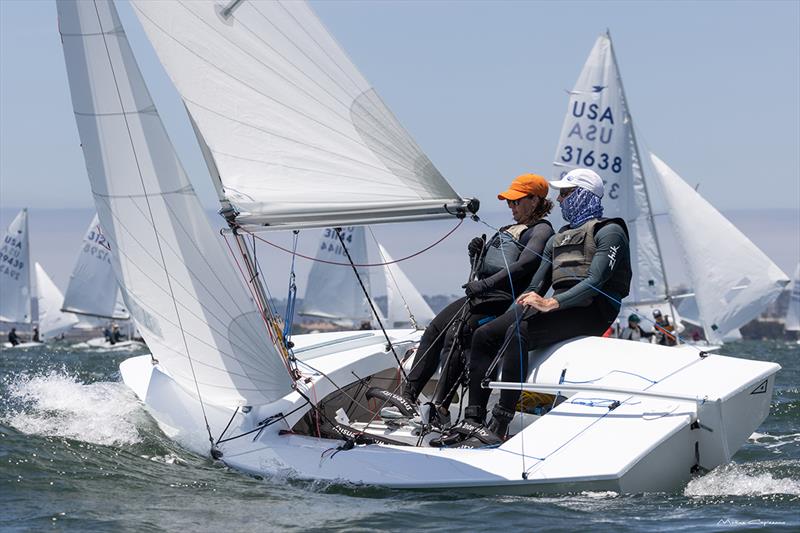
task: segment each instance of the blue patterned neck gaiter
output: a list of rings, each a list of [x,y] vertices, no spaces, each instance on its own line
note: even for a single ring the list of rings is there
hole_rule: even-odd
[[[578,227],[588,220],[602,217],[603,213],[603,208],[601,204],[601,198],[590,191],[579,187],[565,199],[560,204],[562,216],[569,224],[573,229]]]

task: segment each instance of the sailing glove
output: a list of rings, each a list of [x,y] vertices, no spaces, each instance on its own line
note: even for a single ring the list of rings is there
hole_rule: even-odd
[[[465,293],[468,298],[472,298],[481,294],[487,291],[487,283],[483,280],[476,280],[471,282],[467,283],[461,287],[465,289]]]
[[[483,249],[485,242],[484,238],[480,237],[475,237],[469,242],[468,247],[469,256],[474,257],[480,254]]]

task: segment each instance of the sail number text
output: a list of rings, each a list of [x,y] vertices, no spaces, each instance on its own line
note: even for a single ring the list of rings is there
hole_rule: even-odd
[[[620,173],[622,169],[622,159],[617,156],[610,156],[605,153],[595,154],[594,150],[583,151],[582,147],[575,147],[568,145],[564,145],[560,159],[566,163],[571,163],[577,166],[591,167],[595,166],[601,170],[606,170],[610,168],[614,173]]]

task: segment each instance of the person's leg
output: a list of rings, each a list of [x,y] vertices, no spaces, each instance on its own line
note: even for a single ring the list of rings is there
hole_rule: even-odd
[[[404,386],[402,395],[414,403],[424,387],[436,371],[439,364],[443,346],[445,341],[445,331],[454,319],[462,310],[467,302],[466,296],[447,305],[441,312],[437,314],[423,333],[412,368],[408,374],[407,382]]]
[[[468,363],[469,387],[469,404],[465,416],[476,422],[484,423],[488,399],[491,391],[483,388],[481,384],[505,337],[507,331],[515,325],[517,318],[515,310],[513,309],[479,327],[473,334]]]

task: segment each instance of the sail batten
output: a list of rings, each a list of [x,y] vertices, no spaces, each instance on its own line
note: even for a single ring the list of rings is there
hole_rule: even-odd
[[[179,3],[161,4],[133,0],[134,9],[169,76],[181,94],[224,207],[230,206],[239,224],[290,227],[339,226],[448,217],[467,204],[454,191],[304,2],[241,3],[226,19],[213,3]]]

